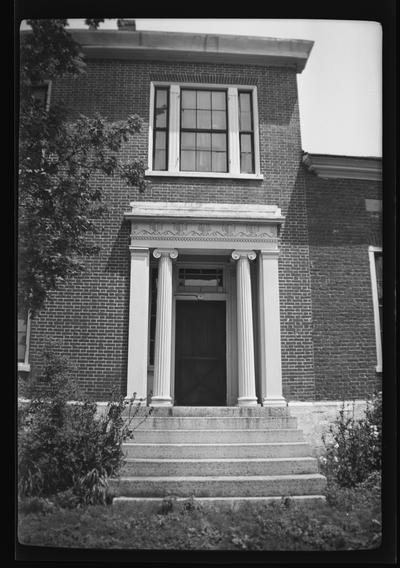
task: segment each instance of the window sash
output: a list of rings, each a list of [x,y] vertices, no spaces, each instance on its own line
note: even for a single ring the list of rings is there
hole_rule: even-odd
[[[168,171],[169,137],[169,103],[170,97],[169,92],[169,88],[165,87],[156,87],[154,94],[154,107],[153,130],[153,168],[159,171]],[[157,100],[160,93],[160,95],[164,92],[166,101],[165,114],[165,120],[158,121],[159,117],[161,119],[163,115],[161,113],[158,115],[157,111],[161,108],[157,106]]]
[[[219,172],[228,173],[228,107],[226,90],[182,88],[180,99],[180,162],[180,171],[207,172]],[[220,148],[217,143],[218,137],[225,140]],[[192,147],[188,146],[188,141],[193,138]],[[214,120],[214,117],[218,117],[219,122]]]
[[[241,173],[254,173],[255,169],[254,152],[254,123],[253,104],[251,92],[247,91],[239,91],[238,94],[239,107],[238,111],[239,115],[239,131],[240,153],[240,169]],[[244,103],[246,99],[244,99],[244,95],[248,95],[248,103],[245,105]],[[245,147],[244,140],[248,141],[250,148]],[[245,116],[247,120],[243,120]]]

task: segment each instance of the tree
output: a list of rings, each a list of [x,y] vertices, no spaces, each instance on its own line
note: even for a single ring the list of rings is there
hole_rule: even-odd
[[[83,270],[87,255],[97,254],[98,250],[93,238],[98,229],[98,220],[106,210],[101,189],[92,183],[93,175],[98,172],[108,176],[119,175],[129,184],[144,190],[144,163],[134,159],[129,163],[121,163],[117,155],[123,143],[141,130],[141,119],[137,115],[129,116],[126,120],[110,123],[99,114],[89,117],[81,115],[73,121],[68,118],[68,109],[60,103],[46,108],[34,95],[34,87],[46,81],[67,75],[75,77],[85,73],[85,62],[79,45],[66,30],[67,21],[62,19],[28,20],[32,30],[21,41],[19,143],[18,216],[18,310],[24,312],[30,311],[32,316],[41,308],[50,290],[55,290],[66,278]],[[97,27],[101,20],[87,20],[92,27]]]

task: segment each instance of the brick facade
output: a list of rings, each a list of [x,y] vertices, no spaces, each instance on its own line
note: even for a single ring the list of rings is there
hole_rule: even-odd
[[[181,201],[270,204],[279,206],[285,219],[280,236],[280,282],[283,394],[288,400],[307,400],[365,396],[375,384],[375,346],[367,248],[373,235],[379,233],[375,221],[366,214],[363,199],[380,195],[376,184],[369,182],[322,180],[306,172],[302,158],[296,76],[294,68],[204,63],[177,63],[99,59],[88,62],[87,74],[75,80],[60,80],[52,85],[52,102],[63,100],[75,115],[99,112],[110,120],[125,119],[129,114],[138,113],[143,119],[142,132],[124,147],[122,157],[128,159],[133,155],[147,162],[150,80],[188,81],[202,83],[257,85],[262,180],[249,180],[151,177],[144,195],[118,179],[98,178],[92,180],[103,188],[108,214],[102,222],[99,240],[101,251],[98,257],[88,259],[85,273],[68,281],[60,290],[50,295],[45,307],[33,322],[30,346],[32,372],[40,373],[41,351],[49,339],[59,341],[60,349],[75,364],[79,381],[86,394],[98,400],[106,400],[113,389],[124,394],[126,389],[129,289],[129,224],[122,218],[131,201]]]
[[[369,269],[368,245],[381,246],[381,214],[366,211],[365,199],[381,199],[380,183],[372,181],[322,179],[307,172],[306,177],[309,232],[309,248],[311,272],[314,359],[316,399],[364,398],[380,386],[380,376],[375,372],[376,356],[371,280]]]

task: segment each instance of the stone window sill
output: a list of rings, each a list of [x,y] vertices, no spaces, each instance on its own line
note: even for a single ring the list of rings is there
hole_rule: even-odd
[[[238,174],[234,173],[212,172],[185,172],[181,171],[177,172],[167,171],[162,171],[146,170],[145,174],[146,176],[169,177],[179,177],[202,178],[206,178],[231,179],[262,180],[264,179],[262,174]]]

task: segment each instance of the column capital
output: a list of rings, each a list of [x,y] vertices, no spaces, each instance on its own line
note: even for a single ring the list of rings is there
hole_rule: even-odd
[[[255,260],[256,258],[256,252],[252,250],[234,250],[231,254],[233,260],[238,260],[242,258],[246,258],[249,260]]]
[[[153,251],[153,256],[158,259],[162,257],[169,257],[172,259],[176,259],[178,256],[178,252],[176,249],[170,248],[158,248]]]

